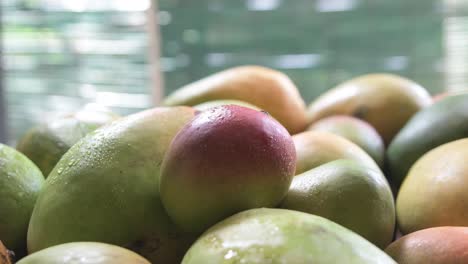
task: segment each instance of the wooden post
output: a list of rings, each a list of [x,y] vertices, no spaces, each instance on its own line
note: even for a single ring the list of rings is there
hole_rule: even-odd
[[[149,65],[150,82],[150,86],[153,104],[158,105],[160,104],[164,95],[164,81],[163,76],[161,71],[160,60],[161,53],[160,46],[161,48],[160,29],[157,16],[158,8],[158,4],[157,0],[150,0],[151,2],[150,7],[147,11],[147,28],[149,44],[149,57],[148,61]]]

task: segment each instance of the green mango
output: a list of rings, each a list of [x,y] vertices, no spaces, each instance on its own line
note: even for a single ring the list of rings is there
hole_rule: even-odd
[[[0,144],[0,239],[5,245],[8,248],[15,251],[19,255],[25,254],[26,249],[26,236],[29,222],[33,208],[40,190],[44,181],[44,177],[38,168],[25,156],[13,148]]]
[[[395,226],[395,208],[393,196],[389,185],[381,173],[377,171],[364,166],[357,161],[349,160],[336,160],[295,176],[288,193],[281,205],[282,208],[300,211],[324,217],[354,231],[382,249],[391,242]]]
[[[381,172],[380,168],[372,158],[361,148],[352,142],[345,138],[329,132],[319,131],[307,131],[295,135],[292,137],[295,145],[297,158],[296,175],[300,174],[314,168],[332,161],[340,159],[348,159],[356,161],[361,164]]]
[[[280,264],[284,263],[293,264],[333,264],[337,263],[360,264],[370,263],[377,264],[396,263],[391,258],[378,248],[358,235],[347,229],[322,217],[295,211],[283,209],[272,209],[263,208],[244,211],[226,219],[207,230],[192,246],[184,257],[182,264],[231,264],[238,263],[261,264],[267,263],[272,264]]]
[[[93,242],[75,242],[73,243],[67,243],[47,248],[32,254],[20,260],[17,264],[151,264],[147,260],[135,253],[129,250],[116,246],[103,243]]]
[[[95,129],[120,117],[106,109],[98,109],[86,107],[75,113],[57,118],[47,123],[41,124],[30,129],[19,141],[17,145],[17,149],[33,161],[40,169],[45,177],[47,177],[61,157],[79,140]]]
[[[460,94],[446,97],[419,112],[411,118],[396,136],[387,149],[387,173],[391,183],[398,187],[400,186],[412,165],[422,156],[427,152],[443,144],[462,138],[468,137],[468,94]]]
[[[191,239],[180,234],[173,225],[162,206],[159,193],[159,178],[162,159],[172,139],[182,126],[194,116],[195,110],[189,107],[168,107],[151,109],[128,116],[114,122],[91,133],[73,146],[62,158],[48,177],[38,198],[31,220],[28,235],[28,248],[31,253],[51,246],[68,242],[83,241],[93,241],[113,244],[129,248],[142,255],[153,263],[178,263]]]
[[[311,130],[329,132],[343,137],[357,145],[373,158],[376,163],[382,168],[384,163],[385,148],[383,140],[378,133],[370,124],[363,120],[351,116],[337,115],[324,118],[312,124],[307,130]]]

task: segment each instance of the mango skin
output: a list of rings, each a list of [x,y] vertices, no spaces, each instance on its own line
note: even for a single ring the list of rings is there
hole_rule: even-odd
[[[329,90],[314,100],[308,107],[308,115],[309,123],[313,123],[322,118],[333,115],[348,115],[362,119],[370,124],[376,129],[383,139],[385,144],[388,145],[396,134],[415,113],[432,103],[432,99],[426,89],[412,81],[396,75],[378,73],[359,76],[343,83]]]
[[[46,178],[62,156],[78,141],[92,131],[103,125],[119,118],[119,116],[107,110],[89,109],[85,108],[75,113],[52,120],[51,122],[39,125],[30,129],[19,141],[16,148],[34,162],[39,168]]]
[[[172,224],[161,203],[159,193],[159,183],[160,165],[170,142],[180,128],[194,116],[194,109],[187,107],[176,107],[172,108],[154,108],[125,117],[93,132],[78,142],[64,155],[45,182],[44,187],[38,198],[30,223],[28,235],[28,248],[31,253],[58,244],[79,241],[95,241],[113,244],[130,248],[154,263],[178,263],[191,239],[181,235]]]
[[[387,149],[387,171],[392,183],[399,187],[413,164],[422,156],[429,151],[445,143],[463,138],[468,137],[468,94],[460,94],[446,97],[417,113],[402,129],[396,136]]]
[[[313,215],[295,211],[282,209],[268,209],[264,208],[244,211],[228,218],[217,224],[205,232],[191,247],[183,259],[182,264],[225,264],[238,263],[261,264],[265,263],[278,264],[286,263],[291,264],[304,264],[308,263],[321,264],[341,263],[358,264],[371,263],[375,264],[396,263],[382,251],[358,235],[347,229],[324,218]]]
[[[29,222],[35,202],[44,182],[44,177],[38,168],[24,155],[12,148],[0,143],[0,225],[0,238],[7,248],[15,251],[20,255],[25,252],[26,246],[26,236]]]
[[[66,264],[70,263],[77,264],[151,264],[147,260],[132,251],[113,245],[95,242],[75,242],[71,243],[67,243],[47,248],[32,254],[20,260],[17,264]]]
[[[422,229],[439,226],[468,226],[468,195],[467,191],[468,185],[468,137],[442,145],[430,151],[420,158],[411,168],[399,191],[396,202],[397,208],[397,219],[399,228],[404,235]]]
[[[384,248],[391,242],[395,226],[395,207],[392,193],[390,187],[381,173],[365,167],[354,161],[348,160],[336,160],[296,176],[293,180],[289,192],[281,204],[282,208],[300,211],[321,216],[341,225],[357,233],[379,247]]]
[[[296,170],[295,174],[297,175],[334,160],[343,159],[348,159],[356,161],[361,164],[374,169],[380,171],[379,167],[373,159],[363,150],[355,144],[348,140],[340,136],[328,132],[318,131],[306,131],[293,136],[293,139],[296,151],[297,161]]]
[[[292,134],[304,131],[307,125],[307,116],[305,104],[297,88],[288,76],[278,71],[268,68],[259,66],[247,65],[232,68],[219,72],[187,85],[180,88],[165,98],[164,105],[172,106],[177,105],[187,105],[192,106],[209,101],[216,100],[240,100],[254,105],[268,112],[285,127]]]
[[[253,109],[259,111],[263,110],[252,104],[243,101],[237,100],[214,100],[212,101],[208,101],[194,106],[192,107],[200,111],[202,111],[207,110],[214,107],[225,105],[236,105],[245,107]]]
[[[260,207],[274,207],[283,199],[287,192],[294,174],[296,158],[292,139],[286,129],[266,113],[235,105],[227,105],[213,108],[200,113],[179,132],[174,139],[164,159],[161,171],[161,180],[160,189],[162,202],[172,220],[182,229],[188,232],[201,233],[207,228],[226,217],[243,210]]]
[[[371,125],[364,121],[350,116],[337,115],[324,118],[312,124],[307,130],[312,130],[329,132],[344,137],[357,145],[369,154],[382,169],[384,163],[385,147],[382,139],[376,130]]]
[[[429,263],[434,264],[463,264],[468,263],[468,227],[460,227],[447,226],[443,227],[437,227],[425,229],[411,233],[397,240],[387,247],[385,251],[396,261],[401,264],[425,264]]]

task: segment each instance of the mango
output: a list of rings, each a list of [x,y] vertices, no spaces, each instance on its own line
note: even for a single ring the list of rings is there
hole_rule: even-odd
[[[164,159],[161,171],[160,193],[163,204],[172,220],[183,230],[193,233],[200,233],[217,222],[233,214],[246,209],[261,207],[274,207],[283,199],[287,192],[294,174],[296,158],[293,141],[285,128],[266,113],[235,105],[229,105],[212,108],[200,113],[182,128],[172,142]]]
[[[49,122],[31,128],[19,141],[16,148],[34,162],[40,169],[46,178],[59,160],[68,149],[87,134],[101,126],[120,117],[106,109],[99,108],[89,105],[75,113],[60,117]]]
[[[428,263],[433,264],[461,264],[468,263],[468,227],[462,227],[446,226],[444,227],[437,227],[425,229],[411,233],[393,242],[385,251],[396,261],[401,264],[424,264]]]
[[[370,155],[378,165],[382,168],[384,163],[385,147],[382,139],[376,130],[371,125],[364,121],[350,116],[338,115],[324,118],[312,124],[307,130],[315,130],[329,132],[346,138],[360,147]]]
[[[406,176],[411,166],[422,156],[428,151],[448,142],[463,138],[468,137],[468,94],[462,94],[447,97],[420,111],[408,122],[396,136],[387,149],[387,173],[393,184],[399,187]]]
[[[12,148],[0,143],[0,238],[6,247],[14,251],[19,255],[23,255],[26,250],[26,236],[30,219],[36,200],[44,181],[44,177],[38,168],[24,155]]]
[[[295,176],[287,195],[281,204],[282,208],[305,212],[326,218],[355,232],[379,247],[384,248],[391,242],[395,226],[395,209],[393,197],[390,187],[381,173],[363,166],[355,161],[349,160],[336,160]]]
[[[258,107],[246,102],[238,100],[215,100],[211,101],[205,102],[194,106],[192,107],[200,111],[208,110],[209,109],[217,106],[228,105],[237,105],[249,108],[260,111],[262,110]]]
[[[353,160],[367,167],[380,171],[379,167],[373,159],[363,150],[355,144],[348,140],[340,136],[328,132],[316,131],[306,131],[293,136],[293,139],[296,151],[297,161],[295,174],[297,175],[334,160],[343,159],[348,159]]]
[[[419,159],[411,168],[399,191],[396,202],[397,206],[397,219],[399,227],[403,234],[407,234],[419,230],[432,227],[443,226],[468,226],[468,194],[467,190],[468,186],[468,138],[465,138],[444,144],[428,152]]]
[[[141,256],[129,250],[113,245],[95,242],[75,242],[73,243],[67,243],[47,248],[32,254],[20,260],[17,264],[149,264],[151,263]]]
[[[391,258],[378,248],[360,236],[345,228],[322,217],[295,211],[283,209],[270,209],[264,208],[244,211],[226,219],[207,230],[191,247],[183,259],[182,264],[223,264],[238,263],[261,264],[267,263],[274,264],[280,264],[284,263],[293,264],[311,263],[318,264],[346,263],[353,264],[363,264],[367,263],[378,264],[396,263]]]
[[[415,113],[432,103],[431,97],[425,88],[412,81],[396,75],[379,73],[363,75],[342,83],[326,92],[314,100],[308,107],[308,117],[310,124],[330,115],[348,115],[362,119],[372,125],[378,132],[387,146],[396,134]]]
[[[225,99],[240,100],[252,104],[268,112],[293,134],[303,131],[307,125],[306,109],[305,104],[298,90],[292,81],[284,74],[278,71],[264,67],[258,66],[241,66],[222,71],[209,76],[180,88],[171,94],[164,100],[164,104],[169,106],[180,105],[187,105],[192,106],[214,100],[227,100]]]
[[[162,107],[139,112],[120,119],[89,134],[74,145],[62,158],[49,175],[39,196],[31,218],[28,234],[28,248],[31,254],[48,247],[69,242],[86,241],[96,241],[126,247],[140,254],[153,263],[180,263],[180,259],[193,238],[180,233],[172,223],[164,210],[160,199],[159,188],[160,167],[169,144],[175,135],[194,115],[195,111],[189,107],[180,107],[168,108]]]

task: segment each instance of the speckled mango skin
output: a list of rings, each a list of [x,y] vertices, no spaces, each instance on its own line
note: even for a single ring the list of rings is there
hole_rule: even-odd
[[[382,168],[384,163],[385,147],[382,139],[376,130],[371,125],[364,121],[350,116],[338,115],[324,118],[316,122],[309,126],[308,130],[315,130],[329,132],[346,138],[360,147],[370,155],[378,165]]]
[[[356,161],[363,165],[381,172],[379,167],[373,159],[363,150],[358,146],[350,141],[340,136],[328,132],[320,131],[306,131],[293,136],[293,140],[295,145],[297,160],[296,170],[295,174],[297,175],[324,164],[339,159],[348,159]]]
[[[16,148],[34,162],[39,168],[46,178],[62,156],[77,142],[89,133],[103,125],[119,118],[119,116],[111,112],[101,112],[91,111],[83,109],[74,114],[55,119],[48,123],[39,125],[29,130],[19,141]],[[89,118],[90,115],[95,118]]]
[[[282,208],[300,211],[324,217],[357,233],[379,247],[384,248],[391,242],[395,226],[395,207],[391,189],[382,174],[374,170],[361,165],[355,161],[349,160],[335,160],[296,176],[293,180],[289,192],[281,204]]]
[[[428,91],[418,84],[405,78],[391,74],[378,73],[359,76],[340,84],[334,88],[329,90],[314,100],[308,107],[308,116],[310,124],[330,115],[350,115],[365,120],[375,128],[380,134],[386,145],[390,143],[392,139],[411,117],[422,108],[423,108],[433,103]]]
[[[240,100],[254,105],[268,112],[276,119],[292,134],[304,131],[307,126],[307,116],[305,104],[297,88],[288,76],[281,72],[266,67],[251,65],[246,65],[228,69],[211,75],[182,87],[166,97],[163,104],[171,106],[178,105],[187,105],[192,106],[209,101],[216,100]]]
[[[192,246],[184,257],[182,264],[235,264],[239,263],[260,264],[311,264],[329,264],[338,263],[361,264],[369,263],[376,264],[396,263],[389,256],[366,240],[345,228],[324,218],[309,214],[285,209],[268,209],[264,208],[244,211],[228,218],[217,224],[204,233]]]
[[[20,260],[17,264],[151,264],[147,260],[135,253],[124,248],[109,244],[94,242],[75,242],[71,243],[67,243],[47,248],[30,255]]]
[[[24,155],[12,148],[0,143],[0,239],[8,249],[15,250],[19,256],[26,251],[26,236],[29,222],[33,208],[44,181],[44,178],[39,169]]]
[[[235,105],[230,105],[212,108],[199,114],[180,131],[174,139],[164,159],[161,171],[161,180],[160,189],[162,201],[171,219],[184,230],[195,233],[201,233],[212,225],[228,216],[243,210],[260,207],[274,207],[283,199],[287,192],[294,174],[296,158],[293,141],[285,128],[266,113]]]
[[[397,214],[397,219],[400,231],[405,234],[432,227],[441,226],[468,226],[468,194],[467,190],[468,186],[468,138],[450,142],[442,145],[428,152],[424,155],[412,166],[399,191],[396,202]]]
[[[463,264],[468,263],[468,227],[462,227],[446,226],[444,227],[437,227],[425,229],[411,233],[398,239],[387,247],[385,251],[396,261],[401,264]]]
[[[417,113],[399,132],[389,146],[387,150],[387,169],[389,177],[392,183],[399,187],[408,173],[410,168],[419,158],[432,149],[448,142],[463,138],[468,137],[468,94],[461,94],[446,97]]]
[[[170,221],[161,203],[159,193],[159,183],[160,167],[164,155],[172,139],[179,129],[195,115],[194,109],[187,107],[175,107],[173,108],[154,108],[125,117],[93,132],[73,146],[63,157],[48,177],[38,198],[30,223],[28,235],[28,248],[31,253],[58,244],[77,241],[96,241],[124,246],[136,251],[154,263],[178,263],[186,245]]]

